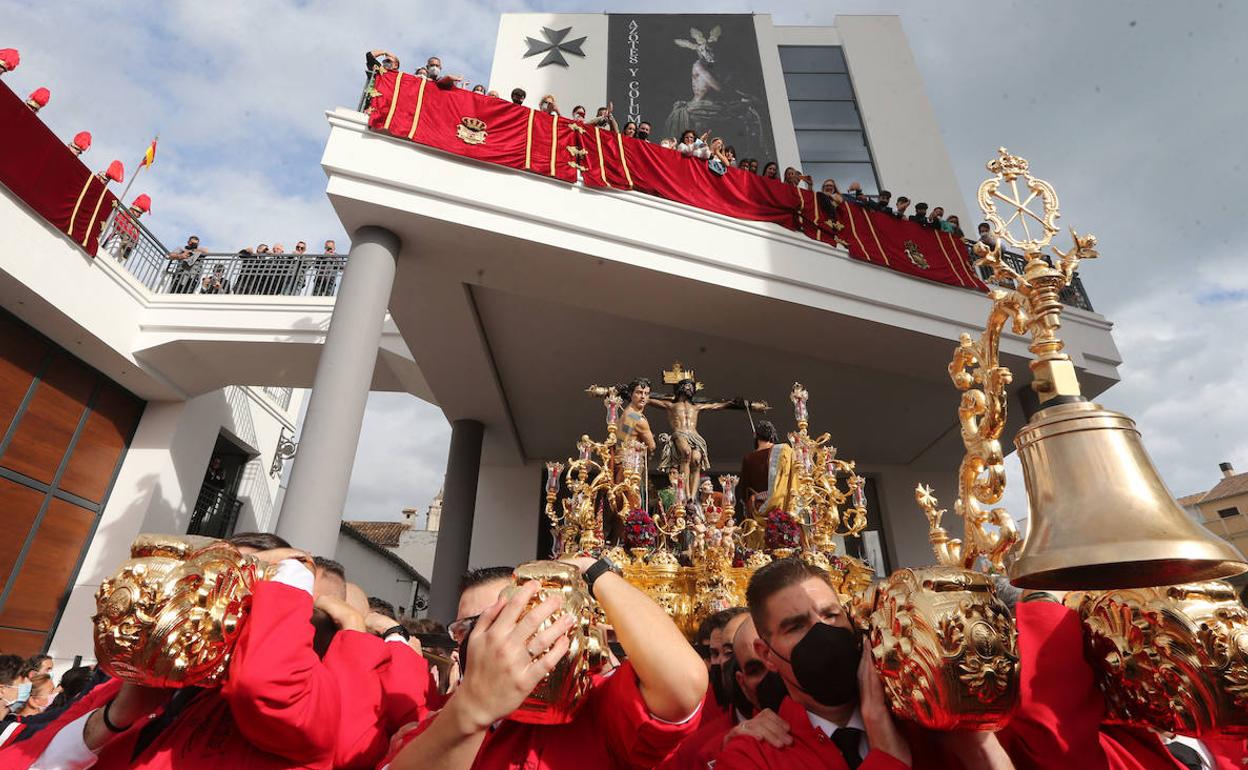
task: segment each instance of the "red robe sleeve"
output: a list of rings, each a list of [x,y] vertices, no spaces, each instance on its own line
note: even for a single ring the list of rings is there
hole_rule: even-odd
[[[429,712],[430,704],[442,700],[426,659],[405,643],[393,642],[383,642],[388,654],[390,664],[381,677],[381,685],[383,692],[383,716],[389,731],[393,732],[406,724],[422,720]]]
[[[0,770],[24,770],[41,755],[48,745],[62,729],[87,713],[103,706],[113,699],[120,689],[121,682],[115,679],[100,684],[74,703],[52,722],[46,725],[24,741],[10,744],[0,751]],[[137,733],[137,729],[130,732]]]
[[[222,693],[241,732],[255,747],[302,764],[315,762],[333,755],[337,742],[341,696],[335,675],[319,659],[313,648],[312,597],[303,590],[275,582],[263,582],[255,587],[250,615],[239,638]]]
[[[687,737],[696,731],[701,721],[696,716],[683,724],[671,724],[658,719],[652,715],[640,692],[637,676],[631,664],[627,661],[594,690],[585,708],[592,710],[588,721],[602,731],[608,746],[619,767],[649,770],[661,762]]]
[[[738,736],[730,741],[719,756],[713,770],[786,770],[799,767],[817,770],[821,765],[826,768],[845,767],[844,761],[838,754],[834,760],[837,766],[817,760],[802,763],[784,750],[774,748],[765,742],[748,736]],[[871,750],[860,765],[858,770],[910,770],[910,766],[886,752]]]
[[[342,697],[338,732],[334,755],[334,767],[342,770],[373,768],[384,756],[388,747],[389,735],[381,717],[383,706],[382,677],[390,662],[384,642],[370,634],[350,630],[336,633],[323,660],[324,666],[334,673]]]

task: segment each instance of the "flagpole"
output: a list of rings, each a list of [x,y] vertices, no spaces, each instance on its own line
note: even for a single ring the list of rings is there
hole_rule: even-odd
[[[104,243],[120,209],[125,206],[125,201],[131,188],[139,175],[148,165],[146,162],[141,162],[139,166],[126,184],[119,198],[119,204],[113,208],[101,231],[100,243]],[[158,142],[159,136],[157,134],[153,141],[153,145]],[[146,151],[143,159],[146,160]]]

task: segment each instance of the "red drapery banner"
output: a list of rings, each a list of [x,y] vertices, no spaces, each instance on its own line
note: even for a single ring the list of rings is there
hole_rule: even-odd
[[[18,198],[94,257],[101,227],[112,211],[116,197],[98,175],[94,173],[24,104],[24,100],[0,82],[0,125],[4,126],[4,137],[0,144],[0,181]]]
[[[837,207],[838,220],[841,224],[840,236],[852,257],[914,276],[985,292],[988,288],[977,275],[968,258],[966,247],[962,240],[953,234],[905,220],[885,212],[875,211],[848,201]]]
[[[821,205],[816,193],[731,167],[721,176],[711,171],[708,163],[650,143],[457,88],[443,89],[425,78],[390,72],[376,78],[369,119],[371,129],[462,156],[522,170],[574,183],[579,175],[585,185],[602,189],[635,190],[743,220],[772,222],[824,243],[846,247],[852,257],[927,280],[983,291],[987,289],[967,262],[965,246],[953,235],[847,203],[834,207]]]

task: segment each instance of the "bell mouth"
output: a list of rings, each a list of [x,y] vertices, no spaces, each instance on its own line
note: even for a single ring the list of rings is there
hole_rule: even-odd
[[[1129,562],[1090,564],[1063,567],[1011,577],[1011,584],[1024,589],[1048,589],[1065,591],[1129,589],[1198,582],[1228,578],[1245,572],[1245,566],[1242,562],[1216,559],[1200,560],[1169,558]]]

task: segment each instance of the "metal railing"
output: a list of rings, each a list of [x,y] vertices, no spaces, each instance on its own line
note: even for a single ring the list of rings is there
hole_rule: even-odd
[[[1059,297],[1063,304],[1092,312],[1095,312],[1080,278],[1076,272],[1069,285],[1061,290]],[[1026,258],[1017,252],[1002,249],[1002,260],[1020,275],[1025,272]],[[976,259],[972,251],[975,241],[965,239],[967,249],[968,259],[973,266]],[[981,277],[986,280],[991,277],[991,269],[981,265],[978,269]],[[1043,258],[1052,266],[1051,260],[1047,255]]]
[[[125,269],[153,292],[179,294],[216,294],[290,296],[335,296],[348,257],[335,254],[257,254],[246,251],[231,253],[202,252],[193,260],[170,260],[170,254],[177,250],[166,247],[141,223],[123,211],[118,214],[113,225],[101,240],[101,250],[124,265]]]
[[[200,489],[192,517],[187,530],[187,534],[200,535],[216,538],[226,538],[233,534],[241,509],[242,502],[234,495],[228,493],[223,489],[204,484]]]
[[[283,410],[288,409],[292,394],[294,389],[287,387],[278,387],[266,386],[262,388],[266,395],[281,407]]]

